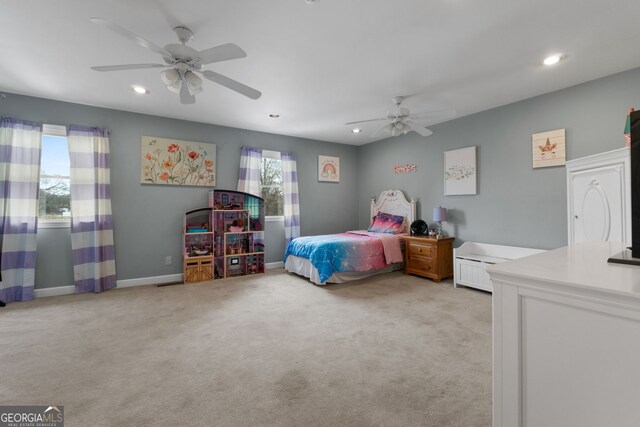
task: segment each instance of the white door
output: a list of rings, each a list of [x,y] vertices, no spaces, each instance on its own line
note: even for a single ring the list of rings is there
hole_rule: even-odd
[[[618,164],[571,173],[570,178],[570,218],[573,223],[573,240],[568,243],[577,243],[585,241],[601,241],[624,242],[625,238],[624,197],[623,199],[624,179],[623,166]]]

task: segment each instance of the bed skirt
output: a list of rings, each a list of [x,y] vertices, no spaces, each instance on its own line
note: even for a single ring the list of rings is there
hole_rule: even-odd
[[[325,285],[329,283],[343,283],[349,281],[362,279],[379,274],[400,270],[403,268],[403,263],[393,263],[382,269],[363,272],[334,272],[325,283],[321,283],[317,269],[313,266],[309,260],[305,258],[289,255],[286,260],[285,265],[285,269],[290,272],[309,278],[310,281],[318,285]]]

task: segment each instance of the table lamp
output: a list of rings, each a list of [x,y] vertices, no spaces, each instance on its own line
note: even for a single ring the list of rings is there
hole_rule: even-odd
[[[438,233],[436,238],[440,238],[443,237],[442,232],[442,222],[446,222],[447,220],[447,209],[442,207],[437,207],[439,208],[434,208],[433,213],[433,220],[438,222]]]

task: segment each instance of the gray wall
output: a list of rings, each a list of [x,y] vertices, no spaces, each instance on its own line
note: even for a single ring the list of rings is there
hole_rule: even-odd
[[[244,145],[297,153],[301,214],[301,231],[303,235],[332,233],[367,226],[370,198],[389,188],[398,188],[419,201],[418,216],[432,224],[431,210],[439,205],[449,208],[450,219],[444,226],[445,231],[463,241],[473,241],[541,248],[555,248],[566,244],[566,185],[564,167],[531,169],[531,134],[561,128],[567,128],[567,159],[573,159],[621,147],[624,143],[622,132],[628,106],[640,107],[640,69],[630,71],[434,126],[434,135],[424,139],[414,133],[358,147],[236,129],[10,94],[0,101],[0,115],[61,125],[78,124],[107,127],[111,130],[112,190],[118,280],[181,273],[181,232],[183,212],[207,204],[206,188],[140,185],[139,180],[140,136],[147,135],[215,143],[217,147],[217,189],[236,189],[240,148]],[[40,230],[38,238],[36,288],[73,284],[68,230]],[[472,145],[478,146],[478,196],[443,196],[443,151]],[[317,183],[317,154],[340,156],[342,166],[340,184]],[[284,250],[282,224],[266,223],[267,262],[281,261]],[[416,162],[417,173],[393,174],[393,165]],[[170,254],[174,264],[165,267],[164,258]]]
[[[432,127],[434,134],[426,139],[412,132],[401,137],[387,139],[361,147],[359,152],[358,169],[359,226],[366,227],[370,197],[387,188],[401,188],[408,196],[419,200],[419,217],[431,224],[433,207],[442,206],[448,208],[450,220],[442,227],[450,235],[457,237],[456,247],[463,241],[472,241],[548,249],[567,245],[566,190],[565,167],[532,169],[531,134],[566,127],[567,160],[624,147],[623,128],[628,107],[640,107],[640,68],[573,87],[465,117]],[[445,150],[477,145],[478,194],[474,196],[443,196],[443,166]],[[417,173],[393,174],[393,165],[405,163],[417,163]]]
[[[8,94],[6,99],[0,99],[0,115],[60,125],[78,124],[110,128],[112,200],[117,271],[118,280],[181,273],[182,216],[185,211],[207,205],[208,188],[140,185],[140,137],[145,135],[214,143],[217,147],[217,189],[235,189],[237,185],[241,146],[246,145],[272,150],[293,152],[297,154],[300,201],[301,231],[303,235],[332,233],[355,228],[357,223],[357,201],[352,198],[357,189],[357,147],[158,117],[37,98]],[[43,230],[39,231],[36,275],[36,288],[73,285],[69,234],[67,230]],[[319,154],[339,156],[342,164],[340,184],[317,183],[317,158]],[[282,226],[276,223],[266,223],[267,262],[282,261],[284,247]],[[173,256],[173,265],[164,266],[165,256]]]

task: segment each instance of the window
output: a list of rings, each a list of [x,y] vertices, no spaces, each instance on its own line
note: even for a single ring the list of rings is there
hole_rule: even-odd
[[[283,217],[284,194],[282,170],[280,157],[280,153],[273,151],[263,150],[261,168],[261,196],[265,201],[265,217]]]
[[[40,177],[39,204],[39,226],[43,228],[70,227],[70,164],[68,147],[66,135],[66,130],[65,126],[43,125]]]

